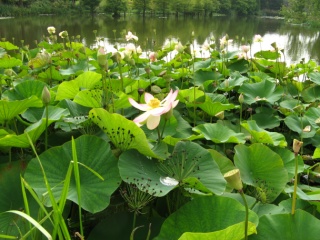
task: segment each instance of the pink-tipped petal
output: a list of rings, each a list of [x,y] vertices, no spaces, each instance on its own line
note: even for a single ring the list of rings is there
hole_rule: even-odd
[[[147,104],[140,104],[136,102],[136,101],[131,98],[128,98],[129,101],[132,106],[142,111],[147,111],[149,107],[148,106]]]
[[[172,103],[176,98],[178,94],[178,90],[177,90],[173,92],[172,93],[172,88],[166,98],[161,102],[165,105]]]
[[[133,120],[133,122],[138,123],[142,123],[147,120],[150,115],[150,113],[148,112],[146,112],[142,114],[137,117]]]
[[[167,102],[169,98],[171,98],[172,93],[172,89],[170,89],[170,91],[166,97],[160,102],[163,103]]]
[[[165,111],[166,107],[157,107],[159,108],[155,108],[148,111],[149,114],[155,116],[159,116],[163,114],[164,112],[165,114]]]
[[[150,115],[148,119],[147,120],[147,128],[151,130],[155,129],[159,124],[160,122],[160,116],[156,116]]]
[[[151,100],[154,99],[154,96],[149,93],[145,93],[144,98],[145,98],[145,102],[147,103]]]
[[[180,100],[177,100],[172,103],[172,108],[175,108],[177,105],[179,101]]]

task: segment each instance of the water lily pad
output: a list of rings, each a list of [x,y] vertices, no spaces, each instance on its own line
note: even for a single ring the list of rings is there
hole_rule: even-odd
[[[262,143],[271,144],[275,146],[285,147],[287,144],[285,137],[281,134],[277,132],[270,132],[263,129],[258,126],[254,120],[250,121],[245,122],[247,123],[241,123],[241,127],[242,125],[251,135],[251,141],[255,143],[257,142]]]
[[[42,107],[43,105],[42,101],[38,98],[35,95],[31,97],[23,100],[9,101],[4,100],[0,100],[0,123],[4,123],[4,122],[12,119],[19,114],[23,113],[25,111],[30,107]]]
[[[237,133],[232,130],[226,126],[225,126],[221,123],[213,123],[215,124],[208,123],[204,123],[206,124],[201,124],[193,128],[193,130],[201,134],[202,134],[205,139],[213,141],[215,143],[245,143],[245,135],[242,133]]]
[[[56,100],[71,99],[73,99],[82,88],[85,89],[92,89],[100,82],[101,78],[101,74],[100,74],[93,72],[89,71],[81,74],[74,80],[64,82],[59,85],[57,91]]]
[[[311,125],[306,116],[302,116],[300,117],[296,115],[289,115],[291,116],[287,116],[284,120],[284,122],[289,129],[299,134],[301,138],[309,138],[313,137],[316,133],[316,129]]]
[[[22,61],[19,59],[13,58],[15,57],[10,57],[9,55],[5,55],[0,58],[0,68],[9,69],[15,67],[20,66],[22,65]]]
[[[78,92],[76,96],[74,98],[74,102],[86,107],[97,108],[102,107],[102,91],[100,90],[85,90]]]
[[[312,102],[319,101],[320,99],[320,86],[318,85],[314,86],[312,86],[303,89],[301,95],[304,101],[307,102]]]
[[[268,59],[275,60],[279,58],[281,56],[279,52],[268,50],[264,50],[260,51],[254,54],[255,57],[259,58],[263,58]]]
[[[22,100],[33,96],[33,95],[41,99],[43,88],[47,85],[43,82],[36,80],[26,80],[28,81],[24,81],[18,84],[11,90],[4,92],[3,97],[5,97],[12,101],[15,100]]]
[[[235,152],[234,160],[235,166],[240,169],[241,177],[242,181],[247,185],[254,186],[257,190],[254,194],[260,201],[269,203],[275,200],[278,195],[283,191],[287,183],[288,179],[288,174],[285,168],[281,157],[265,145],[256,143],[248,147],[244,145],[237,145],[235,148],[236,154]]]
[[[214,240],[228,239],[237,240],[241,240],[245,238],[244,229],[243,231],[245,222],[239,222],[241,223],[234,224],[222,230],[217,231],[213,232],[205,233],[186,232],[182,234],[179,240],[209,240],[207,239]],[[248,222],[248,236],[252,234],[256,234],[256,226],[253,222]]]
[[[310,81],[314,82],[315,83],[318,85],[320,85],[320,73],[318,72],[312,72],[308,74]]]
[[[161,228],[160,233],[154,240],[172,240],[179,239],[180,236],[186,232],[201,233],[208,233],[223,230],[235,224],[243,223],[245,216],[245,209],[243,205],[236,200],[227,197],[215,196],[207,196],[203,197],[198,197],[187,203],[167,218],[164,222]],[[258,216],[249,209],[249,221],[256,225],[258,224]],[[233,239],[231,238],[221,238],[224,239]]]
[[[121,115],[116,113],[112,114],[105,110],[101,108],[94,108],[89,113],[89,118],[103,130],[108,136],[111,142],[119,149],[123,151],[130,149],[136,149],[144,155],[159,158],[151,149],[148,142],[145,134],[142,129],[137,126],[134,122],[127,119]]]
[[[226,91],[230,91],[231,90],[237,86],[240,86],[245,82],[249,80],[249,78],[245,76],[243,76],[238,72],[235,72],[231,73],[229,78],[224,81],[224,82],[220,84],[219,89]]]
[[[248,104],[250,104],[261,101],[264,101],[272,104],[277,101],[282,97],[283,91],[282,87],[279,86],[275,83],[266,80],[256,83],[245,83],[240,87],[241,88],[237,91],[243,93],[244,97],[244,102]]]
[[[16,147],[25,148],[30,147],[30,144],[27,135],[28,134],[34,144],[45,130],[46,128],[46,121],[44,116],[43,114],[40,120],[29,126],[24,130],[24,133],[17,135],[14,133],[10,133],[6,135],[0,136],[0,148]],[[68,110],[52,106],[49,106],[48,125],[52,124],[54,122],[59,120],[64,116],[68,115],[69,114]]]
[[[280,124],[280,120],[277,112],[273,109],[271,108],[261,107],[256,109],[256,114],[252,115],[252,120],[256,121],[257,125],[262,128],[265,129],[271,129],[279,126]]]
[[[208,193],[222,194],[225,189],[226,183],[217,165],[208,151],[197,144],[192,142],[178,142],[169,158],[160,162],[157,160],[149,159],[135,151],[130,150],[123,153],[119,159],[119,164],[120,174],[123,180],[123,181],[136,184],[140,190],[144,191],[156,196],[164,196],[178,185],[190,189],[194,189]]]
[[[204,111],[211,116],[215,116],[218,113],[222,111],[233,109],[235,108],[235,105],[233,104],[225,104],[218,102],[213,102],[211,99],[207,98],[206,97],[206,101],[198,106]]]
[[[297,210],[295,214],[293,215],[290,213],[285,214],[265,215],[260,218],[259,223],[257,230],[258,234],[256,235],[252,235],[249,239],[258,240],[272,239],[291,240],[299,240],[303,239],[314,240],[318,240],[320,233],[320,228],[314,226],[319,226],[320,220],[316,218],[310,214],[302,210]]]
[[[19,48],[19,47],[13,44],[8,41],[1,41],[0,43],[0,47],[5,49],[8,50],[18,50]]]
[[[93,213],[98,212],[106,208],[109,204],[111,195],[118,187],[121,181],[117,165],[117,160],[113,155],[109,144],[100,138],[88,135],[83,135],[75,140],[78,162],[92,169],[103,177],[103,181],[85,167],[79,165],[81,188],[81,207],[86,210]],[[60,146],[51,148],[43,153],[39,156],[53,193],[57,200],[60,198],[61,192],[68,168],[72,159],[72,149],[70,141]],[[42,196],[46,205],[51,206],[47,195],[47,191],[39,164],[36,159],[32,159],[28,165],[25,175],[26,180],[39,196]],[[72,175],[67,198],[73,202],[78,203],[78,199],[74,177]]]

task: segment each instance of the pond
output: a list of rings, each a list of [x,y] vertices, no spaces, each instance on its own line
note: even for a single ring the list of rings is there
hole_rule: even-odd
[[[97,30],[97,37],[103,37],[103,45],[118,45],[124,43],[124,32],[131,31],[139,37],[139,43],[142,49],[152,50],[163,46],[163,44],[171,38],[178,40],[185,44],[190,40],[192,31],[194,32],[195,40],[194,45],[200,46],[212,37],[216,38],[216,43],[219,44],[219,39],[228,34],[230,39],[234,39],[232,48],[239,48],[243,43],[241,39],[251,39],[256,34],[260,34],[263,38],[261,45],[257,44],[253,44],[253,52],[260,50],[260,46],[263,50],[272,49],[271,43],[276,42],[278,46],[284,49],[284,58],[287,63],[294,63],[300,61],[303,57],[307,62],[310,58],[320,63],[320,38],[319,31],[299,25],[290,25],[285,23],[283,19],[257,18],[239,18],[223,16],[192,18],[177,17],[171,16],[166,18],[152,17],[143,18],[138,16],[132,15],[115,19],[105,15],[99,15],[92,18],[87,16],[79,17],[49,16],[26,17],[22,18],[0,19],[0,37],[5,38],[11,42],[13,37],[15,44],[19,45],[22,39],[31,47],[35,47],[35,40],[40,41],[47,35],[47,27],[52,26],[56,27],[58,33],[63,30],[67,30],[70,36],[75,36],[80,35],[81,39],[89,46],[95,44],[96,37],[92,30]]]

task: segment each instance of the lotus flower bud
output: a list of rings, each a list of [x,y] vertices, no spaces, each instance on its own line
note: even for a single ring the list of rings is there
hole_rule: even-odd
[[[162,91],[160,87],[156,85],[152,85],[154,86],[151,86],[151,92],[157,94],[161,92]]]
[[[242,190],[243,186],[241,179],[240,172],[240,170],[238,169],[234,169],[224,174],[224,177],[227,182],[228,182],[231,187],[239,191]]]
[[[103,47],[101,47],[98,49],[97,56],[97,60],[100,66],[106,66],[107,64],[107,58],[106,53]]]
[[[42,100],[43,104],[47,106],[50,102],[51,98],[50,92],[49,91],[47,87],[46,86],[43,88],[42,95]]]
[[[239,96],[238,100],[240,104],[243,104],[244,100],[244,97],[242,93],[239,95]]]
[[[139,88],[138,90],[138,94],[141,96],[145,91],[143,88]]]

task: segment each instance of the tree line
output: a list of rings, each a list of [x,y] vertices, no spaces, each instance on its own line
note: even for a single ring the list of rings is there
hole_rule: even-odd
[[[92,14],[99,13],[109,13],[116,17],[122,14],[133,13],[144,15],[161,15],[165,16],[172,14],[179,16],[189,15],[194,16],[209,16],[219,14],[247,16],[258,15],[281,15],[292,22],[299,23],[307,22],[311,23],[315,23],[319,22],[320,4],[320,0],[190,0],[188,1],[182,0],[95,0],[8,0],[0,0],[0,9],[6,9],[4,6],[8,6],[31,9],[23,12],[32,14],[32,9],[37,9],[35,13],[52,13],[78,12],[88,12]],[[0,10],[0,16],[5,14]]]
[[[48,0],[0,0],[0,5],[24,7],[45,6],[46,4],[55,6],[59,4],[62,8],[69,7],[80,7],[88,10],[92,13],[99,12],[105,12],[114,14],[115,16],[123,13],[132,12],[144,15],[151,14],[161,14],[165,15],[169,14],[184,15],[201,15],[226,14],[249,15],[256,15],[264,11],[276,12],[280,10],[281,5],[284,0],[191,0],[187,1],[183,0],[174,0],[176,1],[168,0],[54,0],[50,1]]]

